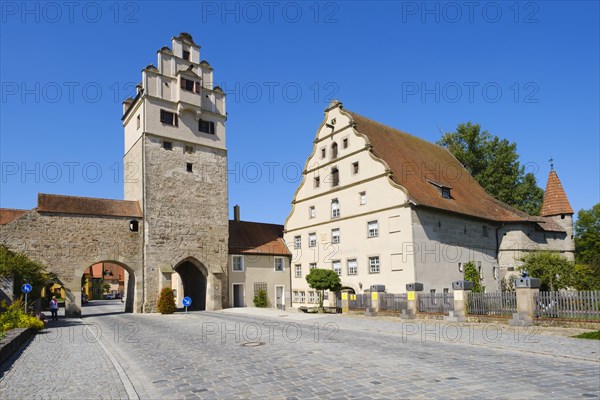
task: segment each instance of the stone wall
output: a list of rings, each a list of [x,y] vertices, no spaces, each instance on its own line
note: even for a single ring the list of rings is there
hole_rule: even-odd
[[[45,265],[47,270],[55,273],[67,292],[66,311],[68,316],[79,316],[81,312],[81,278],[85,270],[93,264],[103,261],[111,261],[123,266],[129,273],[135,276],[135,293],[133,299],[128,299],[128,307],[131,311],[140,312],[142,308],[142,238],[141,232],[131,232],[129,228],[130,217],[88,216],[65,214],[39,213],[34,209],[15,220],[1,227],[0,243],[6,245],[11,251],[22,252]]]
[[[144,215],[146,294],[145,310],[150,311],[154,309],[160,287],[170,287],[173,268],[183,260],[194,259],[207,278],[207,289],[206,310],[219,309],[228,304],[227,275],[228,209],[226,151],[195,145],[192,153],[184,152],[184,146],[189,143],[172,141],[172,150],[163,149],[163,139],[145,134],[144,141],[144,178],[145,188]],[[192,172],[187,171],[187,163],[192,163]]]

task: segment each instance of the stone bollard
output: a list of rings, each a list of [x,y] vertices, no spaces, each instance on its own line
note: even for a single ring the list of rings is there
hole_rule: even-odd
[[[376,316],[379,311],[379,293],[377,292],[371,292],[371,307],[367,308],[366,307],[365,315],[368,316]]]
[[[468,281],[460,280],[462,281],[454,281],[452,284],[453,288],[454,310],[449,312],[449,315],[444,317],[444,320],[448,322],[462,322],[466,321],[467,307],[468,296],[471,291],[472,287],[472,282]]]
[[[540,280],[536,278],[526,277],[521,277],[515,281],[515,285],[517,306],[517,313],[513,313],[513,318],[509,320],[509,326],[529,326],[533,325],[533,319],[535,316],[535,312],[536,308],[535,299],[539,292]]]
[[[423,291],[423,284],[417,282],[413,283],[406,284],[407,296],[407,308],[401,311],[400,316],[401,319],[415,319],[418,309],[418,292]]]

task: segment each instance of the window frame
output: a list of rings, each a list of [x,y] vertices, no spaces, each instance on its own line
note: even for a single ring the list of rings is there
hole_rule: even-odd
[[[277,272],[284,272],[285,270],[285,261],[284,257],[276,256],[274,258],[274,271]],[[281,269],[278,269],[278,261],[281,261]]]
[[[358,262],[356,258],[352,258],[347,260],[347,274],[350,275],[358,275]],[[353,262],[355,264],[353,272],[352,272],[350,264]]]
[[[381,271],[381,266],[380,257],[378,256],[369,256],[368,259],[369,270],[369,274],[373,274],[380,273]],[[372,263],[372,261],[373,261],[377,260],[376,264]],[[376,270],[374,270],[374,267],[376,267]]]
[[[295,236],[294,237],[294,249],[301,249],[302,245],[302,240],[301,235],[297,235]]]
[[[332,219],[337,218],[339,218],[341,214],[340,204],[338,199],[333,199],[331,202],[331,217]]]
[[[340,228],[332,228],[331,231],[331,243],[335,244],[339,244],[341,239]],[[337,232],[337,236],[336,234]]]
[[[172,126],[177,127],[178,125],[178,118],[177,113],[163,109],[160,109],[160,116],[159,118],[161,123],[164,125]],[[171,120],[169,123],[169,119]]]
[[[308,246],[309,248],[316,247],[317,245],[317,237],[316,232],[311,232],[313,233],[309,233]],[[314,238],[314,241],[310,239]]]
[[[368,221],[367,224],[367,230],[368,234],[367,236],[368,238],[372,238],[379,237],[379,227],[378,220],[374,220],[372,221]],[[375,224],[375,229],[372,230],[370,226],[371,224]]]
[[[295,278],[302,278],[302,265],[300,264],[295,264]]]
[[[337,273],[338,276],[342,276],[342,265],[341,260],[332,260],[331,265],[332,263],[332,270]],[[340,268],[336,268],[336,265],[340,266],[338,267]]]
[[[232,255],[232,272],[245,272],[244,259],[243,255]],[[240,261],[240,263],[241,269],[236,269],[236,259],[237,257]]]

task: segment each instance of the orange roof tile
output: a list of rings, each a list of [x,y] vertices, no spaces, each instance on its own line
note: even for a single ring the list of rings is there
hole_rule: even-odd
[[[131,217],[142,218],[142,212],[138,201],[131,201],[106,199],[56,195],[46,194],[38,193],[38,205],[37,210],[40,212],[63,213],[68,214],[93,215]]]
[[[386,162],[391,170],[393,181],[407,190],[409,200],[418,206],[425,206],[494,221],[504,222],[517,221],[536,221],[540,220],[497,200],[487,193],[452,154],[447,149],[414,136],[382,124],[350,111],[346,111],[354,121],[358,132],[365,135],[372,146],[372,153]],[[440,186],[450,188],[451,199],[442,197]]]
[[[27,212],[29,210],[11,209],[0,209],[0,225],[4,225],[9,223],[18,218]]]
[[[544,217],[565,214],[573,214],[574,212],[571,207],[557,174],[555,170],[551,170],[548,177],[546,188],[544,195],[543,203],[541,208],[540,215]]]
[[[258,254],[279,255],[288,256],[290,253],[282,238],[284,229],[283,225],[230,220],[229,223],[229,253],[234,254]]]

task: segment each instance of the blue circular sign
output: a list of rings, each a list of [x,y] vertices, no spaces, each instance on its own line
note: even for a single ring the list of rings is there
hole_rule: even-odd
[[[191,305],[192,304],[192,300],[191,298],[186,296],[186,297],[183,298],[182,301],[183,306],[187,307]]]
[[[21,289],[23,293],[28,293],[32,291],[32,287],[31,284],[26,283],[22,285]]]

